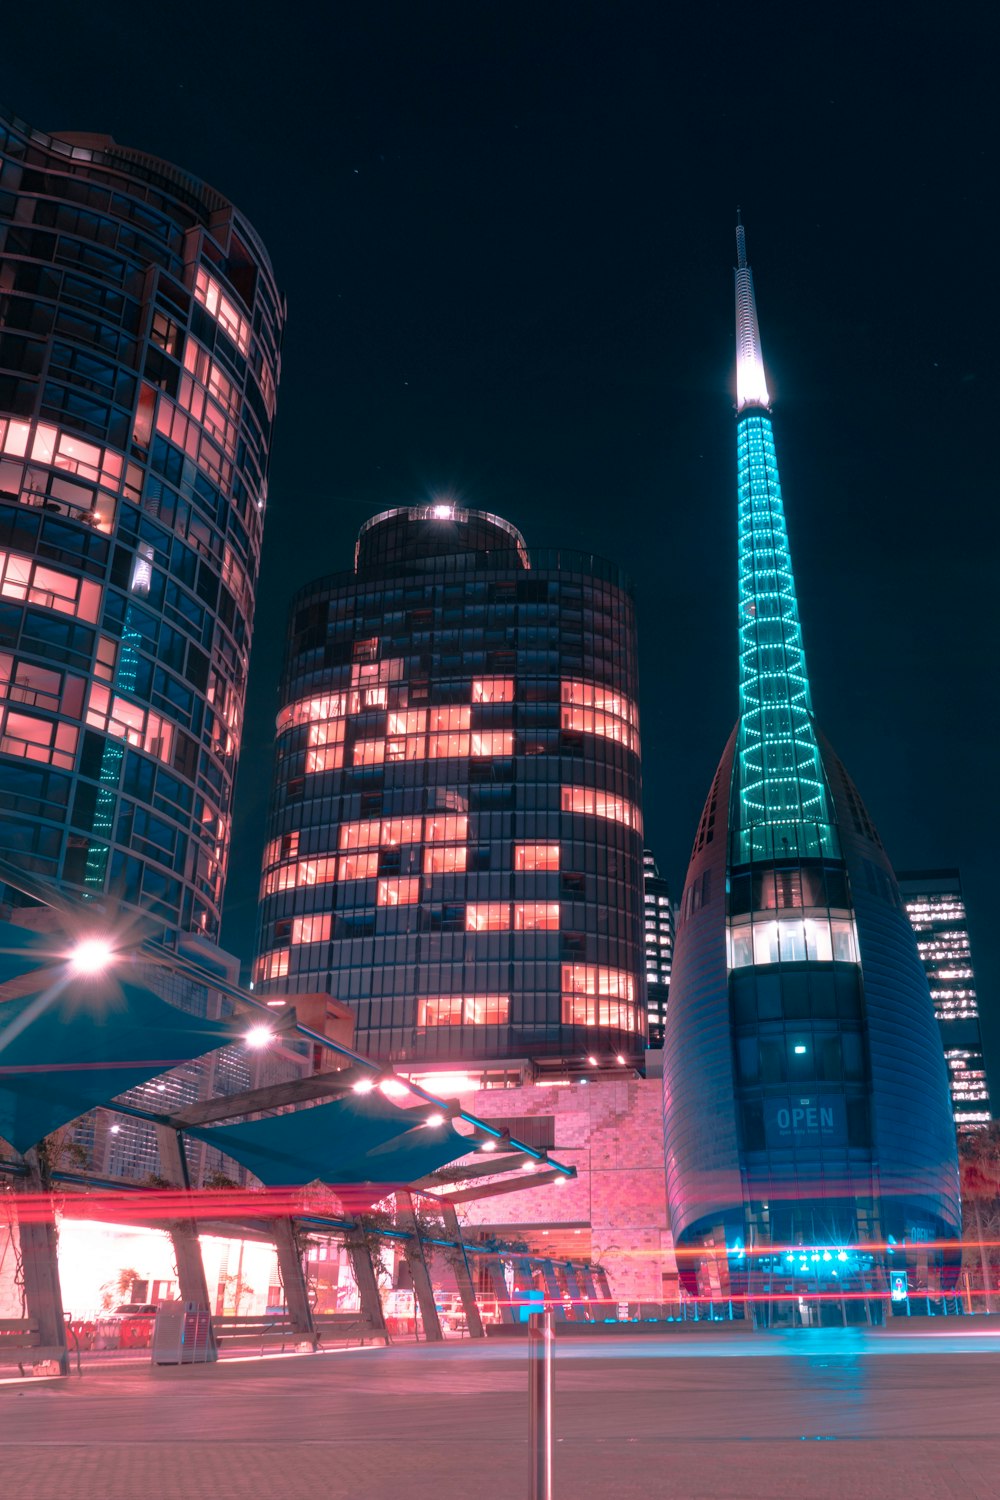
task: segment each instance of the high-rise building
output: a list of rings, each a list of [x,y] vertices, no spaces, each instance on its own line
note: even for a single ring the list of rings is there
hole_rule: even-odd
[[[229,847],[233,786],[241,732],[284,308],[266,253],[249,223],[221,194],[174,166],[100,136],[46,135],[0,114],[0,848],[20,867],[66,887],[113,897],[170,930],[217,936]]]
[[[990,1096],[984,1057],[980,1019],[967,916],[959,871],[955,869],[898,872],[897,878],[927,976],[944,1047],[956,1127],[960,1131],[980,1128],[991,1121]]]
[[[442,503],[387,511],[366,522],[357,541],[354,570],[307,585],[293,600],[277,727],[277,759],[263,878],[257,981],[269,996],[325,989],[354,1009],[360,1048],[399,1065],[484,1062],[559,1067],[571,1058],[614,1066],[641,1058],[645,1044],[641,797],[634,614],[630,588],[617,567],[589,555],[528,550],[518,530],[497,516]]]
[[[663,1046],[664,1024],[669,994],[674,935],[674,914],[667,881],[660,875],[652,852],[647,849],[643,853],[644,913],[644,938],[646,961],[647,1009],[649,1046],[658,1048]]]
[[[691,1287],[700,1273],[721,1278],[735,1295],[752,1291],[758,1317],[796,1307],[804,1294],[820,1293],[814,1306],[824,1316],[878,1316],[887,1271],[925,1275],[947,1288],[957,1272],[961,1226],[955,1137],[942,1050],[923,968],[890,863],[856,790],[816,725],[806,670],[751,275],[740,226],[736,278],[740,712],[711,788],[698,829],[681,902],[665,1034],[664,1071],[668,1195],[680,1271]]]

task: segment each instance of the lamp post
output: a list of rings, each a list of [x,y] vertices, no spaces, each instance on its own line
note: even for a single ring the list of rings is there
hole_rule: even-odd
[[[529,1368],[529,1424],[530,1500],[552,1500],[553,1388],[554,1321],[552,1309],[548,1306],[544,1311],[529,1315],[528,1344]]]

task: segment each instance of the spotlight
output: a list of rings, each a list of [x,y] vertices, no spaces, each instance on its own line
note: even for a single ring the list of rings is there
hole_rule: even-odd
[[[110,942],[106,938],[94,937],[81,940],[72,951],[69,957],[70,968],[78,975],[92,976],[100,973],[114,962],[116,955]]]
[[[409,1091],[407,1085],[401,1080],[394,1077],[383,1079],[378,1086],[380,1091],[385,1095],[391,1097],[398,1097],[406,1095]]]
[[[554,1186],[564,1186],[568,1179],[563,1175],[561,1174],[554,1179]]]
[[[619,1065],[625,1065],[625,1059],[623,1055],[619,1054],[616,1056],[616,1060]]]
[[[534,1167],[535,1163],[531,1158],[521,1164],[521,1171],[531,1171]]]
[[[426,1127],[439,1127],[445,1123],[445,1116],[437,1111],[428,1116],[425,1121]]]
[[[362,1094],[368,1093],[374,1091],[376,1085],[373,1079],[369,1078],[362,1078],[355,1082],[352,1086],[353,1091]]]
[[[597,1058],[592,1055],[588,1055],[587,1060],[588,1064],[592,1066],[597,1066]]]
[[[489,1139],[481,1144],[480,1149],[485,1152],[492,1152],[496,1150],[496,1143],[493,1139]]]
[[[267,1024],[259,1023],[252,1026],[247,1032],[244,1039],[247,1046],[253,1050],[260,1050],[268,1046],[274,1038],[274,1032]]]

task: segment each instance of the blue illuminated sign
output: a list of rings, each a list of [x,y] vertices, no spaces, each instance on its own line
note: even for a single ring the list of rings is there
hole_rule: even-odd
[[[846,1113],[844,1098],[838,1095],[814,1095],[810,1096],[782,1096],[766,1099],[764,1105],[765,1137],[768,1148],[816,1144],[839,1146],[846,1145]]]

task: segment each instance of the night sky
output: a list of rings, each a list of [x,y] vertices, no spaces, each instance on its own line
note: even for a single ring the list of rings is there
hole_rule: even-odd
[[[639,601],[646,838],[678,895],[700,809],[736,712],[733,228],[738,203],[747,226],[814,702],[820,722],[854,777],[897,867],[962,867],[994,1073],[1000,1094],[1000,960],[996,916],[997,486],[995,452],[998,217],[995,11],[966,12],[960,33],[938,5],[856,7],[521,3],[209,4],[5,7],[0,99],[38,128],[98,131],[173,161],[233,198],[267,243],[289,308],[224,944],[250,959],[284,621],[291,592],[313,576],[349,566],[358,525],[377,510],[442,495],[509,517],[532,544],[577,546],[613,557],[632,574]]]

